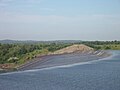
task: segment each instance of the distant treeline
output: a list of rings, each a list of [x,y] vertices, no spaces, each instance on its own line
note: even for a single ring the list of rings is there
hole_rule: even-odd
[[[115,50],[120,50],[120,41],[114,40],[116,41],[83,41],[78,44],[84,44],[89,46],[95,49],[106,49],[104,50],[108,49]]]
[[[93,45],[91,44],[96,45],[103,45],[116,44],[120,44],[120,41],[114,40],[116,41],[81,41],[80,43],[86,44],[90,44]]]
[[[81,41],[82,40],[60,40],[46,41],[41,41],[27,40],[23,41],[17,40],[0,40],[0,43],[5,44],[43,44],[41,43],[46,44],[50,44],[55,43],[59,44],[66,43],[72,44],[73,43],[77,43]]]

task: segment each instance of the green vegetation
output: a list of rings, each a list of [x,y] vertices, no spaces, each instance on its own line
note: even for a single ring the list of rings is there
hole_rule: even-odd
[[[99,50],[97,49],[105,50],[109,50],[107,49],[112,50],[120,50],[120,41],[115,41],[117,40],[113,41],[87,41],[81,42],[79,43],[87,45],[93,48]]]
[[[41,43],[43,44],[0,44],[0,64],[11,63],[13,63],[17,65],[22,64],[25,62],[34,58],[41,55],[45,55],[51,52],[55,52],[54,51],[68,46],[71,44],[58,44],[54,43],[50,44],[45,44]]]
[[[8,43],[10,44],[4,43],[5,44],[1,43],[0,44],[0,68],[3,67],[1,68],[8,67],[9,69],[10,65],[9,67],[10,64],[12,68],[13,67],[23,64],[28,61],[36,57],[43,55],[47,55],[47,54],[55,51],[66,47],[74,44],[84,44],[93,48],[97,50],[99,49],[106,50],[110,49],[113,50],[120,50],[120,41],[82,41],[76,42],[78,41],[72,41],[72,43],[68,41],[66,42],[65,40],[64,42],[60,41],[56,41],[52,42],[48,41],[47,43],[47,40],[44,44],[44,42],[39,43],[41,42],[32,43],[34,42],[30,43]]]

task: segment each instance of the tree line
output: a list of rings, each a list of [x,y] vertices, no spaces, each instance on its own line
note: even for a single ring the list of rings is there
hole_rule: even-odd
[[[41,54],[45,54],[49,52],[53,52],[59,49],[69,46],[71,44],[59,44],[53,43],[51,44],[0,44],[0,64],[9,63],[20,63],[25,62],[26,59],[31,59],[35,57],[37,56],[35,55]]]

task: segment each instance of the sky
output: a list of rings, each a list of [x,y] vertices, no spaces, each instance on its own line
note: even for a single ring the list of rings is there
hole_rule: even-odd
[[[98,40],[120,40],[120,0],[0,0],[0,40],[6,39],[19,40],[38,40],[42,41],[47,40]]]

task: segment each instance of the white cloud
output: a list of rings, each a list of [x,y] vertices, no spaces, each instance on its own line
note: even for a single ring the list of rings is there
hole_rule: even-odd
[[[40,23],[54,22],[52,23],[57,22],[62,22],[60,21],[67,19],[65,17],[61,16],[50,15],[48,16],[34,15],[25,15],[18,13],[17,14],[15,13],[1,12],[0,17],[0,22],[16,23],[35,23],[42,22]]]
[[[68,17],[62,16],[50,15],[46,16],[38,15],[26,15],[19,13],[12,13],[14,12],[10,13],[2,11],[0,11],[1,15],[0,13],[0,22],[7,22],[12,23],[10,22],[15,23],[19,22],[17,23],[23,23],[21,22],[26,23],[61,23],[59,22],[64,23],[74,23],[72,24],[77,23],[86,24],[91,23],[89,24],[96,22],[98,24],[107,23],[120,24],[120,16],[118,15],[87,15],[75,17]],[[41,8],[41,9],[46,10],[55,10],[53,9],[45,8]]]

